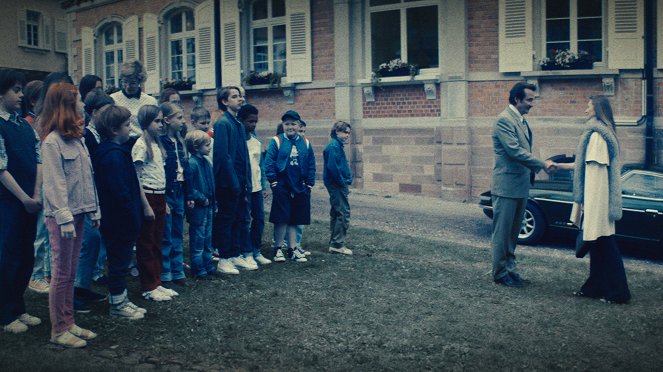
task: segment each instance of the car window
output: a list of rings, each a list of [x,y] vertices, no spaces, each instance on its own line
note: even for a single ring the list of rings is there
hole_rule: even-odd
[[[639,173],[635,172],[628,176],[624,181],[622,185],[622,195],[643,197],[648,198],[663,199],[663,175],[647,173]]]

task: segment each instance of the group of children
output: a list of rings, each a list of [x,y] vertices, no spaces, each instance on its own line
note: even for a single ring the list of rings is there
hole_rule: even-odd
[[[26,312],[23,295],[32,273],[38,225],[46,226],[50,248],[49,314],[51,322],[51,342],[68,347],[82,347],[97,334],[74,324],[74,312],[87,312],[86,302],[109,300],[112,316],[141,320],[147,311],[129,300],[126,283],[134,253],[144,299],[165,302],[178,295],[173,286],[187,287],[182,241],[185,215],[189,225],[190,275],[199,280],[222,274],[239,274],[238,268],[252,270],[272,262],[260,252],[264,221],[264,200],[272,189],[270,220],[274,225],[273,261],[306,262],[309,253],[300,246],[302,226],[310,223],[310,195],[316,172],[315,154],[309,140],[302,134],[305,123],[296,111],[287,111],[282,118],[281,129],[270,141],[265,153],[255,133],[259,113],[256,107],[246,103],[241,88],[228,86],[218,92],[217,101],[223,113],[210,131],[210,112],[199,106],[191,112],[191,125],[187,127],[177,91],[165,92],[160,105],[135,103],[149,100],[139,89],[146,76],[139,64],[124,64],[122,72],[123,87],[119,101],[105,94],[94,79],[83,79],[78,90],[67,76],[44,84],[37,115],[21,107],[23,82],[21,74],[12,70],[0,70],[0,257],[0,324],[6,332],[20,333],[42,321]],[[325,148],[323,179],[330,196],[331,235],[329,252],[352,255],[344,242],[349,222],[348,187],[353,180],[343,148],[352,130],[348,123],[338,122],[332,127],[330,144]],[[106,254],[108,296],[91,291],[90,284],[101,251]],[[43,208],[43,223],[38,222],[38,214]],[[32,125],[22,117],[31,117]],[[218,264],[213,251],[218,250]]]

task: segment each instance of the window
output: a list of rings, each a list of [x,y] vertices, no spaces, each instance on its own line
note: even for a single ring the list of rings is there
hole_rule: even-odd
[[[251,70],[258,72],[270,71],[284,76],[287,72],[286,63],[286,7],[285,0],[257,0],[252,2],[251,11]]]
[[[41,13],[36,11],[28,10],[26,12],[26,25],[27,45],[30,46],[37,47],[41,46],[40,41],[40,35]]]
[[[173,80],[183,80],[187,79],[195,81],[196,62],[195,37],[195,23],[193,10],[188,9],[182,10],[175,13],[169,18],[168,25],[169,60],[170,78]]]
[[[371,70],[376,70],[379,65],[397,58],[415,65],[422,69],[439,67],[438,5],[439,1],[393,0],[369,0],[369,5],[371,65]]]
[[[103,45],[102,53],[103,71],[103,76],[104,86],[109,87],[119,87],[120,85],[119,78],[121,65],[124,59],[123,40],[122,26],[117,23],[112,23],[103,30],[103,37],[102,41]]]
[[[575,53],[586,52],[597,62],[603,61],[603,0],[545,0],[545,17],[544,38],[547,58],[551,58],[555,51],[567,49]]]
[[[622,195],[646,198],[662,199],[663,191],[663,178],[660,174],[632,172],[623,182],[622,189]]]

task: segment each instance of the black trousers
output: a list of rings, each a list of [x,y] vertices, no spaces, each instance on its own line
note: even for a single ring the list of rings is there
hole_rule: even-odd
[[[580,290],[588,297],[600,298],[619,303],[625,303],[629,301],[631,296],[628,285],[622,258],[614,235],[609,236],[600,237],[595,241],[585,243],[591,245],[590,252],[590,275]]]

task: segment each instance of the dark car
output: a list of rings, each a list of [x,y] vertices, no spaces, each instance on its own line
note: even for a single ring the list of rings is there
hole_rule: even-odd
[[[638,164],[628,164],[623,166],[622,179],[623,217],[616,224],[616,235],[620,241],[630,245],[636,244],[636,248],[651,249],[663,254],[663,166],[646,166]],[[546,180],[536,181],[531,188],[521,231],[519,235],[519,243],[533,245],[538,243],[546,232],[577,231],[576,227],[569,222],[573,202],[572,187],[573,171],[559,171]],[[493,214],[490,190],[481,194],[480,205],[487,216],[492,218]],[[557,161],[574,161],[570,158],[562,159],[558,156],[550,159]]]

